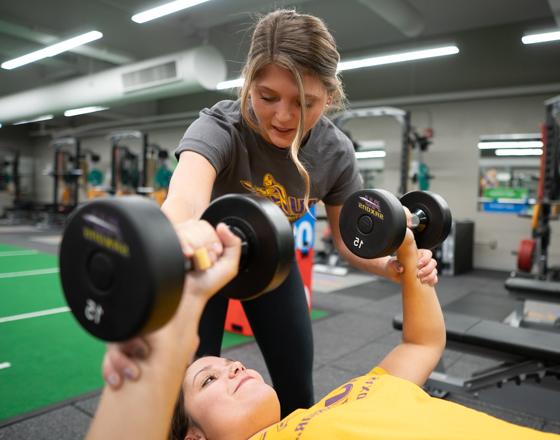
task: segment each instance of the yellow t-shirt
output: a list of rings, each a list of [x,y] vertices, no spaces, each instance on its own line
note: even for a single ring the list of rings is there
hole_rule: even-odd
[[[509,423],[483,413],[445,400],[434,398],[412,382],[388,374],[382,369],[377,367],[365,375],[354,379],[334,390],[311,408],[296,410],[280,422],[253,436],[252,440],[315,439],[319,440],[332,439],[350,440],[371,439],[396,440],[395,439],[463,440],[486,439],[494,440],[505,439],[560,439],[559,435],[541,432]]]

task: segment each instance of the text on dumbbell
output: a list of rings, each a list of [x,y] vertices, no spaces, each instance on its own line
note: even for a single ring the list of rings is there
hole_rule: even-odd
[[[355,239],[353,243],[355,247],[359,248],[358,249],[362,247],[363,243],[363,239],[362,241],[359,237],[355,237]]]
[[[358,203],[358,207],[370,214],[374,216],[380,218],[378,219],[383,220],[384,218],[384,214],[362,203]]]
[[[130,251],[128,245],[113,238],[92,229],[87,226],[82,229],[84,239],[94,242],[103,247],[118,253],[126,257],[130,256]]]
[[[87,320],[92,322],[99,325],[102,316],[104,312],[102,306],[98,304],[94,301],[90,299],[86,300],[86,305],[84,313]]]

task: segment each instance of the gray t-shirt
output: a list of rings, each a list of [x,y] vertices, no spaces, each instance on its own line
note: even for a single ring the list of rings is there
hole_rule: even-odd
[[[226,100],[219,102],[211,108],[202,110],[199,118],[188,127],[175,153],[177,157],[184,151],[194,151],[206,158],[215,169],[217,174],[212,193],[212,199],[228,193],[257,193],[270,199],[280,206],[291,222],[295,221],[305,214],[304,200],[305,192],[305,184],[295,165],[289,156],[289,150],[277,147],[267,142],[257,133],[250,128],[241,116],[239,101]],[[362,182],[359,173],[352,143],[329,119],[323,116],[311,130],[309,137],[299,152],[299,158],[309,173],[311,182],[310,206],[320,200],[329,205],[341,205],[349,195],[362,187]]]

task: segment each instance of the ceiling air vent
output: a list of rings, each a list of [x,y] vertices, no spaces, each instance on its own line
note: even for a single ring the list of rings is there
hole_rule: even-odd
[[[180,80],[177,70],[177,62],[174,60],[168,62],[129,72],[122,74],[122,80],[124,91],[125,93],[169,83]]]

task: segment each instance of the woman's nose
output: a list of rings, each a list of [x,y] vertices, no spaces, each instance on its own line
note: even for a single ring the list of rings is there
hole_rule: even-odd
[[[235,361],[230,364],[229,369],[229,373],[230,377],[234,377],[238,374],[246,369],[242,363],[238,361]]]
[[[291,105],[287,103],[280,103],[277,108],[276,111],[276,119],[280,122],[286,122],[291,120],[293,116],[293,111]]]

